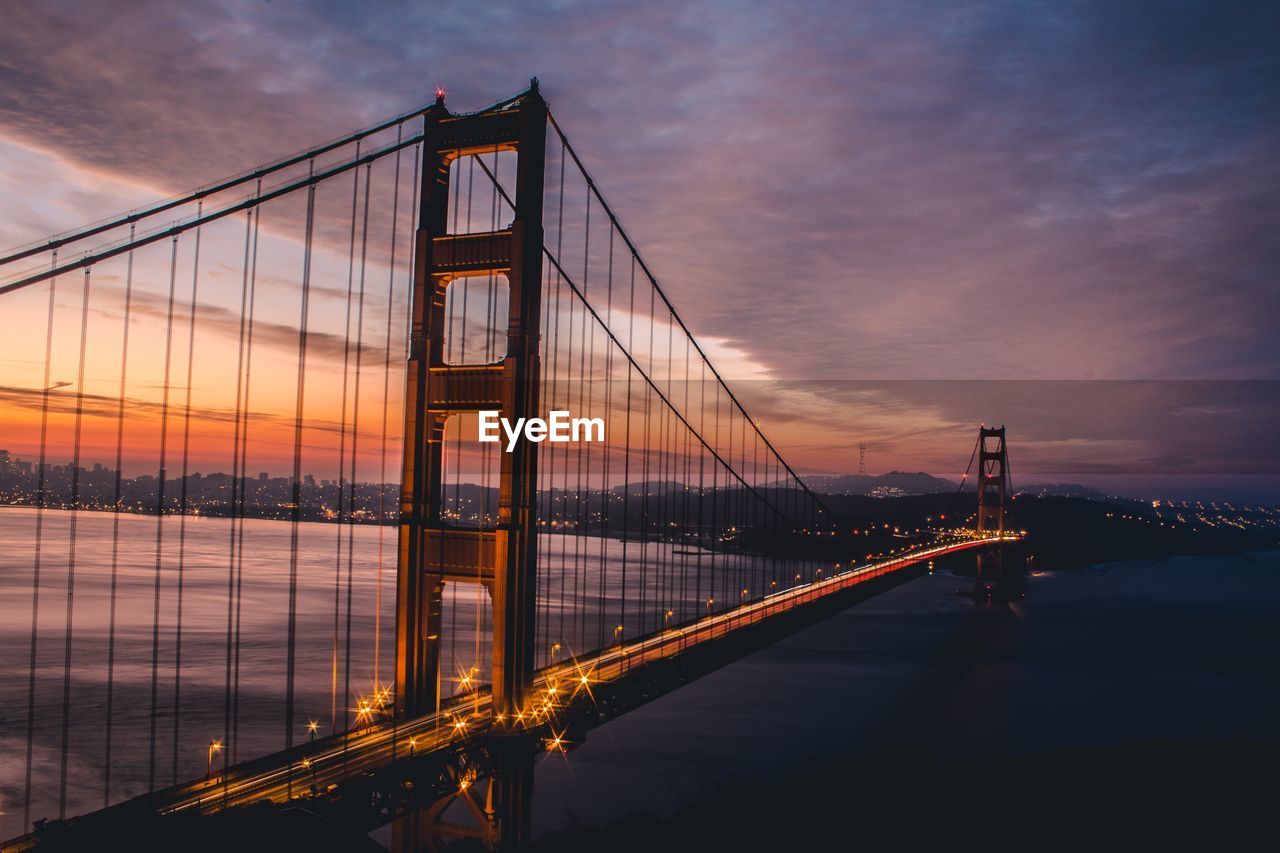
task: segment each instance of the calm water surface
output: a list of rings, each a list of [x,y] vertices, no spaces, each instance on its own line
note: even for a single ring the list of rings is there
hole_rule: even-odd
[[[805,768],[894,742],[954,756],[1014,754],[1163,742],[1202,743],[1239,742],[1276,743],[1280,696],[1272,659],[1280,641],[1280,553],[1236,557],[1185,558],[1162,562],[1138,562],[1034,577],[1028,599],[1010,608],[981,607],[955,595],[965,582],[945,575],[926,576],[864,602],[592,732],[586,743],[565,757],[546,756],[537,777],[535,820],[538,832],[567,827],[576,819],[597,824],[638,808],[664,815],[724,782],[803,778]]]
[[[396,529],[309,523],[297,525],[297,564],[289,561],[295,530],[286,522],[247,519],[239,542],[228,519],[52,511],[0,507],[0,838],[26,831],[22,816],[25,789],[33,590],[38,565],[35,707],[32,747],[32,819],[60,814],[64,719],[67,725],[65,814],[72,815],[205,773],[211,739],[225,740],[230,759],[251,757],[284,747],[291,574],[297,577],[294,742],[304,739],[309,719],[326,732],[351,720],[358,700],[393,679]],[[539,664],[609,644],[618,624],[629,638],[660,628],[669,609],[674,623],[703,613],[708,596],[721,608],[743,589],[762,591],[771,578],[791,578],[814,567],[734,555],[713,555],[688,547],[560,535],[540,537]],[[442,656],[449,691],[473,667],[475,682],[488,681],[490,615],[486,596],[477,585],[454,583],[446,586]],[[227,737],[228,618],[239,637],[238,726]],[[112,706],[107,710],[113,564],[116,580]],[[238,612],[228,610],[232,566],[239,567]],[[71,603],[70,666],[67,670],[67,603]],[[69,672],[69,702],[64,716],[64,675]],[[70,545],[72,517],[76,522],[74,552]],[[111,720],[110,761],[106,733]]]
[[[1014,753],[1164,741],[1276,740],[1272,728],[1280,713],[1280,688],[1265,676],[1280,642],[1280,554],[1127,564],[1034,577],[1028,599],[1011,607],[979,607],[955,594],[966,582],[943,574],[921,578],[843,612],[596,730],[572,753],[541,758],[535,792],[535,830],[540,833],[581,821],[604,822],[636,809],[666,814],[724,782],[769,779],[891,742],[955,754]],[[223,736],[230,523],[219,519],[164,520],[158,623],[155,607],[156,517],[120,516],[111,800],[145,791],[151,776],[152,641],[158,624],[155,777],[158,785],[204,773],[209,739]],[[363,527],[348,530],[306,523],[299,528],[297,716],[331,726],[333,709],[335,578],[338,602],[337,709],[391,676],[395,530]],[[78,522],[72,649],[67,814],[100,806],[104,796],[107,638],[114,516],[82,512]],[[282,745],[289,566],[290,525],[251,520],[245,524],[239,750],[244,758]],[[650,596],[640,605],[641,586],[682,560],[664,546],[628,547],[627,607],[616,568],[621,543],[546,536],[540,639],[589,646],[593,636],[573,636],[574,606],[608,630],[622,612],[629,626],[652,627],[664,608]],[[20,833],[25,768],[34,512],[0,509],[0,837]],[[47,512],[43,520],[32,816],[55,815],[59,801],[69,513]],[[445,660],[460,671],[488,655],[474,628],[487,617],[473,586],[452,585],[448,605],[454,642]],[[778,567],[756,562],[721,565],[704,556],[715,583],[760,585]],[[175,685],[179,552],[183,587],[181,684]],[[695,610],[705,590],[672,591],[672,606]],[[345,631],[348,559],[352,567],[350,655]],[[558,612],[562,589],[571,612]]]

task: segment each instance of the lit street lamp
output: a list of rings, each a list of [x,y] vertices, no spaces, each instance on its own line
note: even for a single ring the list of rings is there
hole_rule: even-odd
[[[208,748],[208,761],[207,778],[212,779],[212,763],[214,753],[222,750],[222,744],[219,740],[215,739],[210,741]]]

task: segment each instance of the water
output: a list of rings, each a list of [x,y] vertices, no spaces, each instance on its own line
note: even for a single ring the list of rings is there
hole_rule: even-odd
[[[62,803],[64,677],[71,512],[45,511],[40,520],[40,583],[32,765],[32,818],[72,815],[206,773],[210,740],[226,741],[227,759],[250,758],[285,746],[290,574],[297,573],[293,741],[301,742],[312,719],[324,734],[351,721],[358,699],[393,680],[396,529],[383,527],[300,523],[296,567],[290,562],[293,528],[286,522],[246,519],[241,548],[228,519],[80,512],[76,517],[70,684],[67,720],[65,808]],[[623,637],[634,638],[663,625],[702,614],[710,596],[717,610],[736,603],[740,589],[763,591],[770,580],[809,574],[813,567],[733,555],[712,555],[682,546],[554,535],[540,537],[539,665],[608,644],[621,624]],[[27,831],[24,821],[32,590],[36,557],[36,511],[0,507],[0,838]],[[442,656],[446,693],[462,689],[456,681],[472,670],[477,683],[488,681],[490,615],[486,595],[477,585],[457,583],[446,586]],[[228,736],[226,698],[229,570],[241,559],[237,725]],[[114,688],[111,692],[111,757],[107,758],[108,672],[113,552],[117,569]],[[180,680],[177,654],[179,582],[182,588]]]
[[[1280,687],[1267,678],[1280,637],[1280,554],[1123,564],[1081,572],[1049,572],[1032,580],[1028,599],[1011,607],[977,607],[954,593],[967,583],[942,574],[920,578],[843,612],[602,727],[567,755],[541,758],[535,790],[535,832],[563,829],[577,818],[599,824],[636,809],[666,814],[725,782],[802,777],[807,767],[897,742],[941,755],[1016,754],[1149,742],[1274,741],[1271,725],[1280,713]],[[223,738],[230,522],[190,517],[185,522],[182,670],[177,762],[172,754],[177,557],[182,518],[164,519],[157,704],[156,782],[202,775],[210,738]],[[335,574],[339,570],[338,705],[350,671],[351,698],[391,679],[395,530],[357,526],[352,535],[352,639],[349,671],[345,646],[347,529],[338,566],[337,525],[300,525],[296,738],[309,718],[331,726]],[[675,555],[668,546],[627,544],[626,610],[622,610],[621,542],[546,536],[539,640],[589,643],[567,635],[585,621],[608,633],[620,617],[629,635],[660,624],[665,606],[695,611],[706,590],[671,590],[670,600],[640,599],[640,587],[685,562],[702,559],[720,591],[740,581],[758,587],[779,567],[766,562]],[[66,812],[73,815],[103,802],[108,602],[114,515],[82,512],[78,525]],[[282,746],[289,562],[290,525],[250,519],[245,525],[239,753],[245,757]],[[156,517],[121,515],[111,800],[146,791],[150,773],[151,666]],[[0,522],[0,837],[19,834],[22,827],[34,512],[2,508]],[[44,514],[32,817],[57,815],[61,771],[62,682],[69,512]],[[446,649],[446,665],[461,670],[488,653],[474,649],[476,587],[450,586],[455,643]],[[379,538],[383,548],[381,615],[376,614]],[[378,668],[374,668],[374,621],[381,622]],[[562,624],[558,603],[562,586],[570,603]]]
[[[535,832],[540,834],[581,822],[604,823],[637,809],[664,816],[727,782],[805,782],[806,770],[848,760],[877,747],[897,746],[958,758],[1163,744],[1275,743],[1274,723],[1280,716],[1280,686],[1274,678],[1274,650],[1280,646],[1280,553],[1249,556],[1192,558],[1119,564],[1082,572],[1051,572],[1032,578],[1028,599],[1009,608],[976,606],[955,594],[965,582],[942,574],[922,577],[836,615],[596,730],[570,755],[542,758],[535,788]]]

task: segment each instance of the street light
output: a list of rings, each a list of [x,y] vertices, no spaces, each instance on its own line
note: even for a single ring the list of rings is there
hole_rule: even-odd
[[[308,722],[307,730],[308,730],[310,741],[314,742],[318,729],[318,721],[313,720]]]
[[[208,748],[208,761],[207,778],[212,779],[212,763],[214,753],[222,750],[222,744],[219,740],[215,739],[210,741]]]

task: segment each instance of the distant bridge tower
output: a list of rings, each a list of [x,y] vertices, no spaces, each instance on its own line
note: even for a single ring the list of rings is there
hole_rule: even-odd
[[[983,426],[980,430],[979,446],[977,530],[981,534],[1004,536],[1004,512],[1007,488],[1007,453],[1004,427],[990,428]]]
[[[494,712],[508,714],[521,703],[533,677],[536,561],[536,442],[517,442],[512,452],[501,454],[497,529],[481,530],[451,525],[444,520],[443,441],[448,418],[481,410],[498,410],[510,420],[537,416],[539,405],[539,335],[542,292],[543,194],[547,108],[535,81],[527,93],[504,106],[476,114],[452,116],[440,95],[425,116],[420,210],[415,245],[410,347],[407,376],[396,617],[396,714],[401,720],[436,711],[439,706],[443,592],[446,582],[480,583],[489,591],[492,609],[492,691]],[[492,275],[505,277],[510,288],[505,357],[493,364],[447,364],[444,356],[447,288],[459,278]],[[448,234],[450,164],[459,157],[514,150],[517,170],[513,221],[509,227],[495,232]]]
[[[865,442],[859,442],[859,464],[858,475],[866,475],[866,447]]]
[[[976,514],[976,529],[979,535],[999,537],[1000,541],[981,551],[977,557],[977,569],[974,595],[983,599],[1008,593],[1004,567],[1005,506],[1008,488],[1008,463],[1005,428],[988,428],[984,426],[980,428],[978,453],[979,466],[977,483],[978,503]]]

